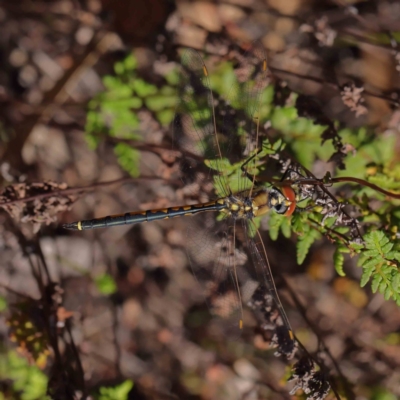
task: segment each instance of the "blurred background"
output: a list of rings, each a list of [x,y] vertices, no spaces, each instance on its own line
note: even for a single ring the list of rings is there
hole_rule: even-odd
[[[47,391],[50,398],[151,399],[291,399],[290,364],[276,357],[249,311],[245,311],[245,327],[242,337],[234,340],[223,335],[213,323],[188,264],[185,250],[187,218],[96,231],[74,232],[62,230],[61,225],[75,220],[182,204],[188,193],[176,181],[176,155],[171,149],[171,124],[176,102],[177,67],[183,48],[197,48],[204,56],[215,86],[224,89],[232,55],[244,54],[256,39],[265,47],[270,71],[277,83],[267,105],[275,139],[281,137],[294,157],[321,178],[326,173],[362,176],[368,167],[387,162],[396,170],[400,152],[400,1],[231,0],[221,1],[109,0],[0,1],[0,176],[3,210],[0,214],[1,265],[0,270],[0,385],[3,399],[43,399]],[[302,266],[297,263],[295,235],[273,241],[264,233],[266,248],[282,302],[297,336],[310,353],[321,360],[337,390],[327,398],[390,399],[400,398],[400,314],[398,306],[359,284],[361,272],[356,258],[345,258],[345,276],[338,276],[333,265],[334,248],[325,238],[314,243]],[[320,132],[313,123],[330,124],[347,146],[335,145],[335,132],[322,146]],[[294,107],[296,93],[311,102],[302,112]]]

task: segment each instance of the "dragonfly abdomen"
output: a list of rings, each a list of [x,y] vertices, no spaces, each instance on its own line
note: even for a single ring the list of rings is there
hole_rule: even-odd
[[[131,224],[141,223],[146,222],[182,216],[192,215],[200,212],[211,211],[220,211],[228,207],[224,199],[218,199],[218,200],[211,202],[192,205],[173,207],[143,211],[138,211],[88,220],[85,220],[63,225],[64,228],[74,230],[84,230]]]

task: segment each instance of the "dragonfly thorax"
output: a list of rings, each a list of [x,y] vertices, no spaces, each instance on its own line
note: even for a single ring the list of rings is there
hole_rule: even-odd
[[[269,189],[263,188],[249,193],[248,191],[229,196],[224,199],[225,207],[226,207],[223,211],[235,219],[238,218],[250,219],[262,216],[267,213],[272,209],[279,214],[290,215],[292,214],[296,206],[296,200],[294,191],[290,188],[281,191],[276,188]]]
[[[226,208],[224,211],[234,218],[242,218],[249,219],[254,218],[254,213],[252,201],[248,195],[237,194],[235,195],[231,195],[225,198],[225,202]]]

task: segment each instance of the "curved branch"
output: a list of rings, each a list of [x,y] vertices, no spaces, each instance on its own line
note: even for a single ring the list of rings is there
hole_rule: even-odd
[[[398,199],[400,199],[400,194],[398,194],[391,192],[385,190],[374,184],[362,179],[350,177],[340,177],[336,178],[332,178],[331,181],[332,183],[345,182],[350,182],[357,183],[361,185],[369,187],[374,190],[378,191],[387,196],[392,197]]]

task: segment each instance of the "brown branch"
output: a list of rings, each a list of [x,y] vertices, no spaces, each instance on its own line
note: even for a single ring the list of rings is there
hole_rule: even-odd
[[[360,178],[350,177],[337,177],[335,178],[329,178],[328,182],[323,179],[306,179],[295,181],[297,180],[287,180],[281,181],[277,179],[269,179],[268,181],[276,186],[295,185],[306,185],[325,186],[329,184],[333,184],[341,182],[350,182],[359,184],[370,188],[387,196],[392,197],[396,199],[400,199],[400,193],[396,193],[385,190],[376,185],[365,180]]]
[[[357,183],[361,185],[369,187],[374,190],[378,191],[387,196],[392,197],[398,199],[400,199],[400,194],[398,194],[391,192],[385,190],[374,184],[362,179],[351,177],[339,177],[335,178],[332,178],[331,181],[332,183],[345,182],[350,182]]]
[[[344,244],[347,244],[345,245],[349,246],[350,242],[348,238],[343,234],[323,225],[319,222],[318,221],[313,219],[314,218],[309,218],[309,221],[312,223],[317,227],[322,228],[326,231],[324,234],[329,235],[331,238],[333,234],[334,235],[338,236],[339,238],[343,240]],[[362,237],[361,235],[360,233],[360,237]]]

